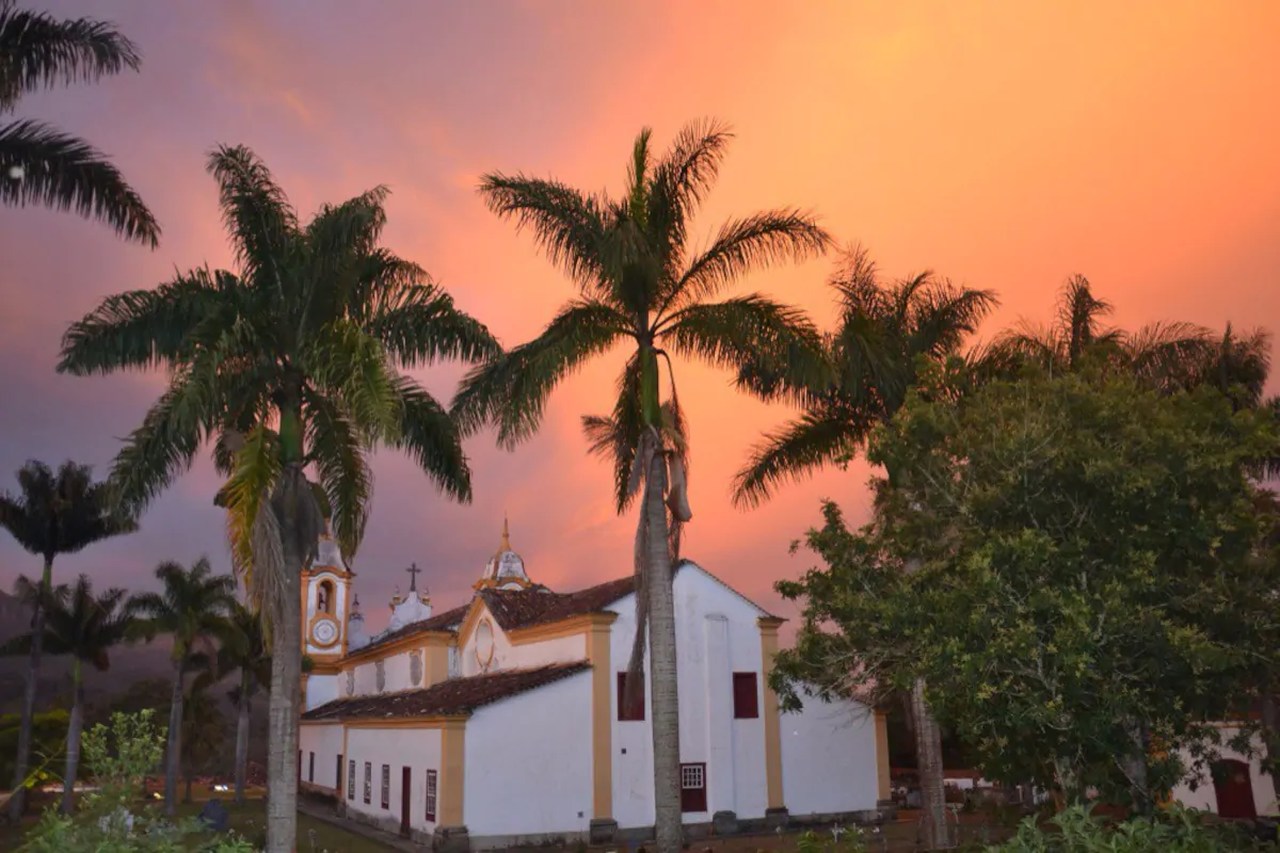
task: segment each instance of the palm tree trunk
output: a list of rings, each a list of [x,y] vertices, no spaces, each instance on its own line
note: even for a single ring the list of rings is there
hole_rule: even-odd
[[[83,720],[84,695],[81,662],[78,658],[73,663],[72,675],[73,679],[73,702],[66,743],[66,759],[61,810],[64,814],[70,814],[74,808],[74,788],[78,775],[81,746],[81,736]]]
[[[665,488],[665,461],[661,453],[654,453],[645,484],[643,510],[646,529],[648,611],[655,805],[655,839],[658,853],[678,853],[683,845],[680,787],[680,762],[676,641],[672,566],[667,542],[668,524],[663,495]]]
[[[52,556],[45,556],[39,597],[35,605],[32,623],[32,642],[28,666],[28,672],[23,701],[11,796],[8,808],[10,823],[16,824],[20,820],[25,808],[26,779],[29,767],[37,684],[42,650],[45,615],[43,603],[51,588],[52,566]]]
[[[250,716],[249,687],[250,677],[247,669],[242,669],[240,691],[237,703],[238,713],[235,754],[235,803],[242,804],[245,798],[245,788],[247,769],[247,757]]]
[[[282,524],[281,538],[285,544],[284,564],[287,568],[281,581],[281,601],[272,626],[272,677],[269,708],[269,741],[267,831],[267,853],[292,853],[296,838],[298,722],[301,663],[301,586],[300,569],[302,561],[293,544],[297,538],[294,531]],[[295,520],[289,519],[288,526],[292,526]]]
[[[176,813],[177,780],[180,772],[181,748],[181,727],[183,707],[183,666],[181,661],[175,661],[175,673],[172,691],[167,748],[167,758],[164,788],[165,814],[171,817]]]
[[[926,681],[922,678],[917,678],[912,685],[911,705],[916,737],[917,767],[920,779],[926,836],[926,843],[932,848],[949,847],[948,829],[945,818],[946,807],[943,777],[944,773],[940,729],[929,708],[926,698]]]

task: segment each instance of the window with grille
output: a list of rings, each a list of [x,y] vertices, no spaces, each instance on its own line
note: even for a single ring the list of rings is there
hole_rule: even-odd
[[[348,767],[347,792],[347,799],[354,801],[355,797],[355,786],[356,764],[354,760],[348,760]]]
[[[758,718],[759,714],[757,675],[753,672],[737,672],[732,675],[734,714],[734,719],[751,719]]]
[[[387,764],[382,765],[381,784],[381,808],[390,810],[390,766]]]
[[[436,820],[437,808],[437,771],[429,768],[426,772],[425,817],[427,821],[433,822]]]
[[[680,767],[681,793],[681,804],[682,812],[707,812],[706,785],[706,763],[683,763]]]
[[[363,800],[364,804],[371,804],[371,799],[372,784],[371,777],[371,762],[365,762],[364,767],[364,777]]]
[[[643,681],[639,684],[634,701],[628,705],[626,698],[628,682],[628,674],[620,671],[617,675],[617,704],[619,721],[645,721],[645,693]]]

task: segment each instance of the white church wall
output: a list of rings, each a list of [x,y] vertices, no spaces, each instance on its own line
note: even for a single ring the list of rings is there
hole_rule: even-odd
[[[408,651],[389,656],[383,660],[384,672],[384,688],[382,692],[391,692],[409,689],[413,686],[410,681],[410,673],[409,654]]]
[[[1251,745],[1256,754],[1252,758],[1225,745],[1239,734],[1239,728],[1225,728],[1220,729],[1221,745],[1217,748],[1222,758],[1240,761],[1249,765],[1250,779],[1256,813],[1260,815],[1275,815],[1280,813],[1280,805],[1274,798],[1271,778],[1264,774],[1257,756],[1262,754],[1263,744],[1260,737],[1254,735]],[[1216,792],[1209,769],[1205,767],[1197,773],[1191,774],[1172,790],[1173,799],[1186,807],[1205,810],[1216,814],[1218,810]],[[1193,759],[1185,752],[1182,757],[1188,767]]]
[[[588,670],[476,710],[465,726],[466,769],[463,813],[473,845],[487,838],[492,845],[509,836],[553,836],[587,831],[592,813],[591,696],[592,675]]]
[[[376,664],[372,661],[359,663],[355,668],[354,695],[367,695],[376,693]]]
[[[312,709],[340,697],[340,682],[345,679],[345,675],[312,675],[307,678],[306,686],[305,703],[306,709]]]
[[[733,811],[741,818],[763,817],[768,806],[763,723],[763,683],[760,632],[756,620],[762,613],[752,604],[695,566],[679,570],[674,583],[675,595],[682,763],[706,763],[707,812],[684,814],[686,823],[707,822],[715,811]],[[650,826],[654,821],[650,709],[646,707],[646,721],[617,721],[616,674],[625,668],[634,635],[635,595],[629,595],[609,607],[619,615],[611,634],[612,688],[614,815],[620,827]],[[736,672],[755,673],[760,717],[740,720],[733,718],[732,675]],[[646,698],[650,697],[649,670],[646,666]]]
[[[411,828],[425,832],[433,831],[436,823],[425,820],[426,770],[431,769],[441,773],[441,730],[396,727],[382,728],[350,728],[347,733],[348,759],[356,761],[354,798],[347,800],[345,786],[341,794],[349,814],[394,831],[398,830],[401,819],[403,767],[409,767],[411,775],[409,805]],[[389,765],[390,785],[389,808],[383,809],[381,803],[381,774],[383,764]],[[370,803],[364,803],[364,764],[371,763]],[[466,775],[470,777],[470,765]]]
[[[780,714],[780,727],[784,802],[793,816],[842,812],[875,808],[878,792],[875,716],[866,706],[851,701],[824,702],[816,698],[804,697],[804,708],[800,711]]]
[[[531,668],[553,663],[582,661],[587,658],[586,640],[582,634],[566,637],[554,638],[519,644],[513,643],[507,632],[502,629],[486,607],[481,618],[489,620],[493,631],[493,656],[487,671],[517,668]],[[484,673],[476,656],[476,632],[473,631],[460,651],[458,662],[461,675],[465,677]]]
[[[299,730],[299,746],[302,753],[302,782],[333,790],[337,783],[336,775],[337,769],[336,757],[341,753],[343,741],[343,726],[339,723],[325,725],[302,725]],[[311,757],[314,753],[314,763]]]

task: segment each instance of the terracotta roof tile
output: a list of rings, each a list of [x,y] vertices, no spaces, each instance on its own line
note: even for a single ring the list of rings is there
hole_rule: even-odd
[[[432,616],[427,619],[412,623],[385,635],[370,643],[357,649],[353,649],[352,653],[358,652],[362,653],[366,650],[376,648],[400,638],[421,632],[432,631],[451,630],[461,623],[469,608],[469,603]]]
[[[591,668],[586,661],[543,666],[538,668],[509,670],[465,678],[452,678],[426,688],[334,700],[304,713],[301,719],[309,721],[330,721],[360,719],[392,719],[409,717],[468,714],[478,708],[557,681]]]
[[[558,621],[575,616],[605,611],[606,607],[633,592],[635,587],[633,576],[627,576],[571,593],[563,594],[547,591],[544,586],[523,590],[483,589],[478,593],[503,629],[509,630]]]

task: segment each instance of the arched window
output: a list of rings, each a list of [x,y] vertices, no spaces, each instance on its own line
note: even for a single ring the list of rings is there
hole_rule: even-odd
[[[318,585],[317,592],[316,608],[317,612],[332,613],[334,605],[334,586],[331,581],[325,580]]]

